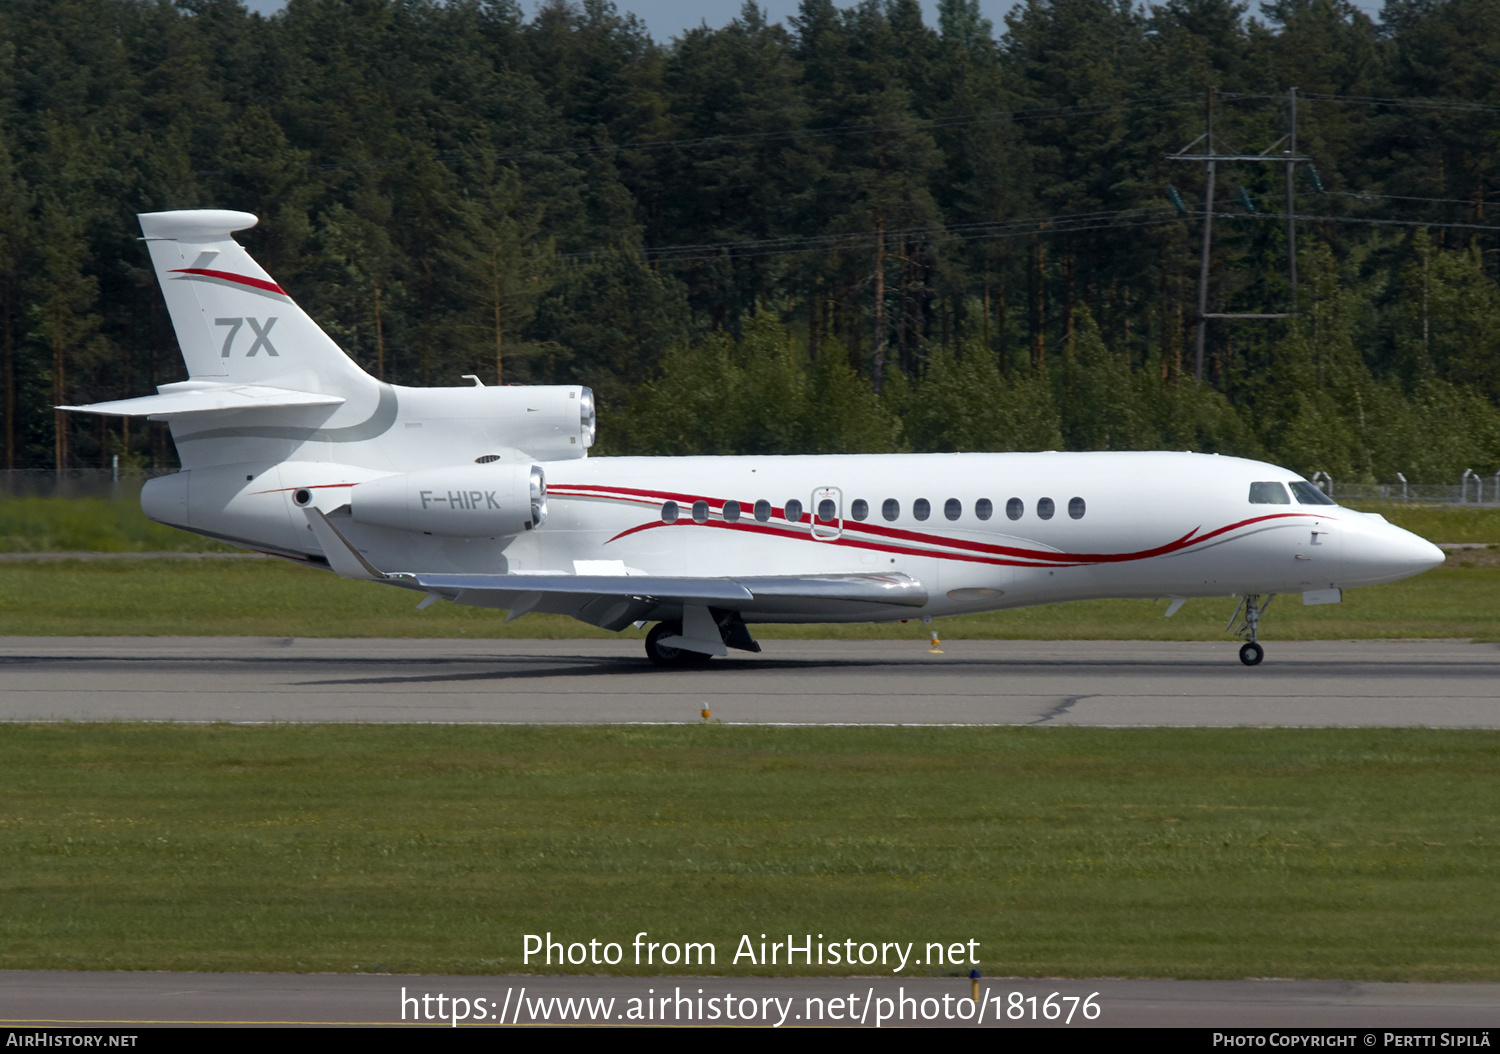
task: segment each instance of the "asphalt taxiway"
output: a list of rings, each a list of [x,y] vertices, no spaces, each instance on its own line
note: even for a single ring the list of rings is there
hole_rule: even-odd
[[[1333,981],[982,978],[976,1002],[968,979],[956,977],[769,977],[432,976],[36,971],[0,971],[0,1026],[126,1029],[182,1025],[428,1025],[647,1024],[784,1026],[1141,1027],[1340,1029],[1348,1046],[1389,1046],[1381,1029],[1431,1029],[1431,1046],[1439,1046],[1442,1030],[1492,1029],[1500,1015],[1500,984],[1410,984]],[[462,1000],[462,1019],[453,1000]]]
[[[933,655],[922,641],[767,641],[762,655],[735,654],[698,669],[660,670],[647,663],[636,640],[421,640],[216,638],[10,638],[0,639],[0,721],[95,720],[266,722],[618,723],[698,721],[703,710],[727,723],[1165,726],[1360,726],[1500,727],[1500,645],[1442,641],[1268,643],[1265,664],[1247,669],[1237,660],[1235,643],[948,641]]]

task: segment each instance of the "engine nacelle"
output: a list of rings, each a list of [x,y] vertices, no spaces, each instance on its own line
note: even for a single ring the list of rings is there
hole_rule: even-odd
[[[584,386],[473,386],[475,387],[399,388],[402,418],[410,425],[423,421],[429,434],[435,429],[459,443],[447,452],[456,458],[483,456],[507,450],[522,451],[527,459],[546,461],[584,458],[596,435],[596,410],[592,391]]]
[[[357,523],[430,534],[459,537],[510,537],[541,526],[547,518],[545,480],[541,466],[522,462],[460,466],[427,470],[381,478],[354,485],[350,499],[350,514]],[[301,491],[293,499],[303,505]]]

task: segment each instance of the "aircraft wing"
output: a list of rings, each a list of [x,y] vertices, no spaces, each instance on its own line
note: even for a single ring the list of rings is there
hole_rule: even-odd
[[[463,594],[473,594],[470,603],[484,597],[507,598],[530,593],[561,595],[612,595],[649,598],[665,597],[703,603],[747,601],[754,597],[746,587],[731,579],[624,575],[580,575],[564,573],[517,573],[513,574],[419,574],[411,576],[415,584],[426,590],[456,599]],[[486,603],[477,606],[507,606],[500,603]]]
[[[635,621],[682,617],[682,608],[693,605],[738,612],[752,617],[758,612],[825,614],[842,608],[867,614],[884,609],[925,606],[929,597],[921,582],[900,573],[704,578],[643,575],[588,575],[531,573],[497,575],[419,574],[399,577],[428,592],[463,605],[510,609],[512,618],[533,611],[566,614],[607,629],[620,629]]]
[[[169,416],[243,409],[286,407],[335,406],[346,402],[343,397],[259,385],[206,385],[163,392],[156,395],[84,405],[56,407],[60,409],[114,416]]]
[[[572,574],[561,571],[497,574],[387,573],[372,566],[323,512],[311,507],[303,510],[332,569],[343,577],[385,582],[427,592],[430,598],[443,597],[461,605],[509,609],[510,620],[532,611],[567,615],[613,631],[637,621],[683,618],[683,608],[691,606],[738,612],[747,616],[770,612],[790,621],[799,613],[826,616],[830,613],[869,618],[901,608],[923,607],[930,599],[923,583],[903,573],[833,574],[701,577],[622,574]]]

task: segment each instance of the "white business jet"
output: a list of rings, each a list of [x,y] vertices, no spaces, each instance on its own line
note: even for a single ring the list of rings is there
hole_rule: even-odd
[[[1341,508],[1294,472],[1261,462],[1192,453],[990,453],[906,455],[587,458],[596,430],[592,393],[575,386],[406,388],[376,381],[351,360],[231,236],[258,221],[248,213],[204,210],[144,214],[139,218],[191,378],[148,396],[66,409],[168,421],[183,468],[144,487],[142,509],[153,520],[250,549],[426,594],[419,607],[440,600],[510,611],[561,613],[613,631],[650,621],[647,656],[658,665],[694,665],[733,649],[760,651],[747,628],[756,623],[831,623],[922,619],[1089,598],[1170,598],[1169,616],[1189,597],[1237,596],[1243,663],[1260,663],[1259,621],[1273,594],[1294,592],[1308,604],[1338,603],[1345,588],[1398,580],[1441,564],[1441,550],[1379,517]]]

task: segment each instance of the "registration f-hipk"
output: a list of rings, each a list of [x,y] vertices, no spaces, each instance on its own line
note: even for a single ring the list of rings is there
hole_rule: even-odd
[[[1341,508],[1296,473],[1265,463],[1213,455],[1159,452],[588,458],[596,416],[591,391],[580,386],[410,388],[379,382],[354,363],[231,236],[257,223],[249,213],[202,210],[143,214],[141,224],[191,379],[161,386],[155,395],[65,409],[167,421],[183,470],[147,483],[141,505],[152,520],[331,571],[465,605],[567,615],[609,630],[655,621],[645,651],[658,665],[692,665],[734,649],[760,651],[749,627],[766,623],[839,623],[922,619],[1089,598],[1169,598],[1169,616],[1189,597],[1237,596],[1243,662],[1260,663],[1259,621],[1272,594],[1300,593],[1305,603],[1336,603],[1344,589],[1405,578],[1441,564],[1438,548],[1376,516]]]

